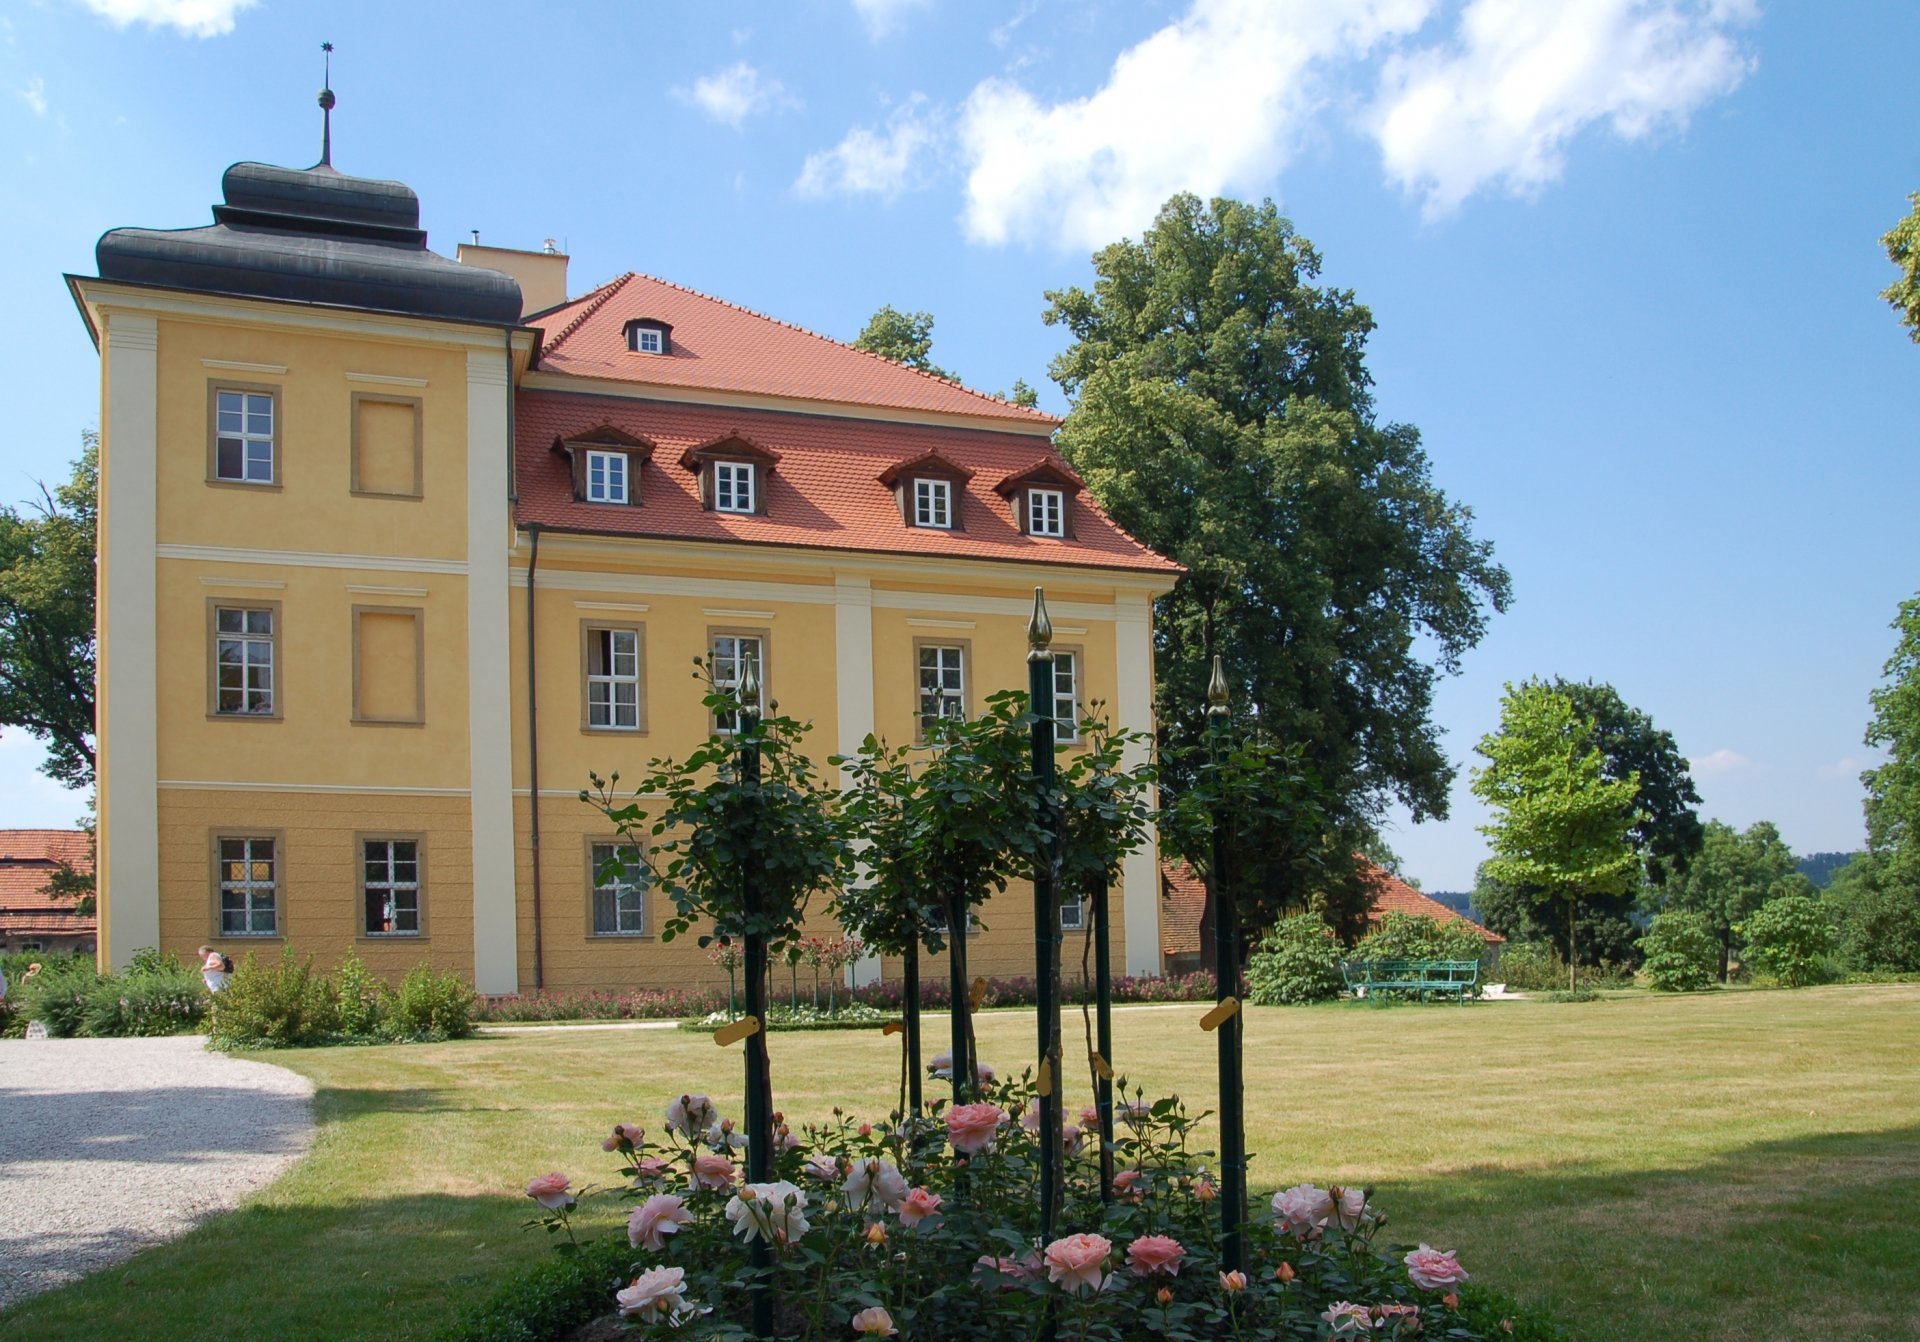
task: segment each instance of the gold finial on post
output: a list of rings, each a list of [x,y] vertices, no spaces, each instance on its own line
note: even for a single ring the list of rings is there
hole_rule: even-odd
[[[1036,586],[1033,611],[1028,627],[1029,661],[1050,660],[1052,655],[1049,650],[1053,631],[1046,607],[1043,587]]]
[[[762,687],[757,666],[757,658],[749,653],[743,657],[743,665],[738,684],[738,696],[745,711],[758,712],[762,693]]]
[[[1221,655],[1216,653],[1213,658],[1211,675],[1207,688],[1208,716],[1225,716],[1229,710],[1229,690]]]

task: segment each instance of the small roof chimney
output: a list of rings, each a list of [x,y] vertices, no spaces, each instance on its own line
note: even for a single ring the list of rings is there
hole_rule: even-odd
[[[480,245],[477,230],[473,230],[474,242],[457,244],[456,259],[463,264],[501,272],[513,278],[519,285],[523,300],[522,317],[561,306],[568,301],[567,274],[569,256],[560,251],[556,239],[546,238],[538,251]]]

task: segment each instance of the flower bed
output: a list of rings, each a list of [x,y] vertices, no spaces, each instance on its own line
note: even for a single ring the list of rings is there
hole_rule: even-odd
[[[630,1202],[624,1283],[606,1306],[645,1333],[696,1339],[748,1337],[755,1278],[748,1250],[757,1240],[769,1246],[776,1336],[783,1338],[899,1337],[925,1340],[1033,1337],[1049,1313],[1066,1340],[1344,1338],[1551,1339],[1557,1332],[1473,1286],[1451,1252],[1385,1244],[1382,1218],[1364,1190],[1300,1184],[1276,1195],[1245,1230],[1245,1271],[1223,1269],[1215,1172],[1192,1140],[1198,1120],[1174,1097],[1148,1102],[1138,1089],[1117,1099],[1114,1199],[1101,1202],[1096,1114],[1082,1109],[1066,1133],[1066,1195],[1058,1233],[1044,1243],[1038,1236],[1036,1109],[1025,1078],[984,1088],[984,1100],[901,1121],[866,1124],[836,1109],[831,1122],[794,1132],[777,1114],[773,1180],[743,1185],[744,1139],[704,1095],[685,1094],[668,1107],[662,1139],[652,1142],[636,1122],[614,1125],[602,1148],[621,1160],[616,1184],[576,1190],[561,1172],[535,1178],[525,1191],[540,1207],[535,1219],[584,1262],[607,1263],[605,1242],[578,1245],[572,1221],[580,1197],[612,1197]]]

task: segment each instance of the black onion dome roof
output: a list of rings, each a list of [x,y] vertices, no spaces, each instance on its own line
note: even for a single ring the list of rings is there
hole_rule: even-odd
[[[347,176],[324,164],[303,170],[243,161],[223,174],[223,203],[213,207],[214,225],[182,230],[123,228],[106,232],[95,248],[100,278],[146,285],[492,324],[517,325],[523,306],[518,284],[503,273],[460,264],[427,250],[416,194],[401,182]]]

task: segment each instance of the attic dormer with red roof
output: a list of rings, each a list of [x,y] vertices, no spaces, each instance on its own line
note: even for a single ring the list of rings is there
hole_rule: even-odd
[[[681,467],[697,473],[698,495],[703,509],[724,513],[743,514],[765,514],[769,478],[779,455],[742,434],[733,430],[685,449],[679,460]]]
[[[964,510],[961,506],[967,484],[976,473],[936,450],[929,450],[910,460],[891,465],[878,476],[880,483],[893,491],[903,520],[908,526],[938,530],[964,530]]]
[[[604,422],[594,427],[566,437],[555,437],[552,452],[567,459],[574,500],[584,503],[638,506],[642,503],[641,476],[645,464],[651,457],[656,444]]]
[[[994,484],[994,492],[1010,503],[1015,526],[1024,535],[1044,538],[1071,539],[1075,536],[1073,499],[1084,487],[1080,479],[1055,457],[1046,456]]]

